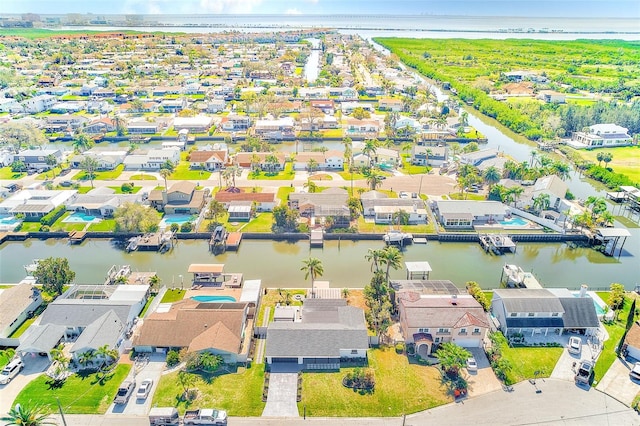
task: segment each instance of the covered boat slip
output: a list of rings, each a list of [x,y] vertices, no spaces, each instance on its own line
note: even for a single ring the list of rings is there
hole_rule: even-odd
[[[616,249],[621,238],[622,238],[622,242],[619,248],[618,255],[619,257],[621,254],[627,237],[631,236],[630,232],[624,228],[597,228],[595,238],[601,242],[604,247],[603,253],[608,256],[614,256]]]
[[[193,285],[196,286],[221,287],[227,286],[234,287],[238,287],[242,286],[242,273],[224,273],[224,264],[190,264],[187,272],[193,274]]]

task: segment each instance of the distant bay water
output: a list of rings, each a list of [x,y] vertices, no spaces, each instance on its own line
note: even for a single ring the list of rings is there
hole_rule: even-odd
[[[528,17],[480,16],[401,15],[397,16],[383,15],[140,15],[137,19],[109,16],[104,17],[107,22],[123,22],[124,25],[66,26],[59,29],[88,29],[158,31],[197,33],[210,33],[228,31],[263,32],[319,28],[335,29],[345,33],[356,33],[366,38],[377,36],[389,36],[423,38],[523,38],[569,40],[582,38],[593,39],[611,39],[640,40],[640,23],[637,19],[625,18],[551,18]]]

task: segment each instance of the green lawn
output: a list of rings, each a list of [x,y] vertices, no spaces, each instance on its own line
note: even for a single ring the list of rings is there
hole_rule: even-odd
[[[277,198],[282,201],[282,203],[286,204],[288,202],[288,198],[289,194],[295,192],[295,188],[294,188],[290,186],[280,186],[277,193]]]
[[[67,211],[50,227],[51,231],[68,231],[66,232],[74,231],[78,231],[83,230],[87,223],[64,223],[63,221],[74,212]]]
[[[198,389],[198,397],[193,403],[188,404],[180,398],[183,388],[178,384],[177,379],[178,372],[163,375],[158,384],[152,401],[152,406],[169,406],[176,407],[182,415],[186,408],[214,407],[226,410],[230,416],[239,416],[248,417],[261,415],[265,405],[261,399],[264,381],[264,371],[262,365],[254,365],[250,368],[240,367],[234,372],[224,374],[206,375],[195,374],[196,380],[194,387]]]
[[[114,180],[118,178],[124,170],[124,165],[120,163],[114,170],[104,171],[95,172],[95,176],[94,180]],[[87,176],[85,171],[81,171],[74,176],[73,179],[80,180],[89,180]]]
[[[25,172],[12,172],[11,167],[7,166],[8,167],[4,167],[0,168],[0,179],[6,180],[19,179],[27,175],[26,174]]]
[[[377,224],[370,222],[365,222],[364,218],[360,216],[357,222],[357,228],[359,233],[385,233],[390,229],[390,225]],[[400,226],[399,229],[403,232],[418,234],[424,234],[435,233],[435,226],[432,222],[428,222],[430,223],[419,225],[410,225]]]
[[[155,297],[155,295],[151,295],[148,299],[145,305],[139,315],[140,318],[143,318],[148,309]]]
[[[52,179],[58,176],[62,170],[60,166],[58,166],[53,168],[49,171],[41,173],[36,176],[36,180],[43,180]]]
[[[211,176],[211,172],[203,170],[191,170],[189,163],[185,161],[181,161],[177,166],[174,171],[170,176],[169,179],[174,180],[207,180]]]
[[[168,289],[163,297],[161,301],[161,303],[171,303],[182,300],[183,299],[186,292],[186,290],[176,289]]]
[[[284,170],[276,173],[267,173],[262,171],[254,172],[250,172],[248,176],[248,180],[293,180],[295,176],[295,172],[293,170],[293,166],[291,162],[286,162]]]
[[[609,339],[604,342],[602,351],[598,359],[594,368],[594,386],[601,379],[611,366],[617,357],[616,350],[619,343],[624,333],[627,319],[631,306],[632,301],[628,296],[623,309],[618,316],[618,320],[610,324],[604,323],[604,326],[609,335]],[[597,292],[596,294],[606,303],[609,297],[609,292]]]
[[[4,367],[13,357],[15,354],[15,350],[11,349],[7,349],[3,350],[0,350],[0,368]]]
[[[115,194],[135,194],[140,191],[142,187],[140,186],[134,186],[130,192],[123,192],[121,186],[109,186],[109,188],[113,189],[115,192]]]
[[[9,337],[12,338],[17,338],[21,336],[30,326],[37,318],[35,315],[34,317],[26,319],[21,325],[21,326],[16,329]]]
[[[238,229],[244,232],[271,232],[271,228],[273,224],[273,214],[270,212],[262,212],[257,214],[250,222],[238,226]]]
[[[598,164],[597,156],[599,152],[612,153],[612,161],[608,164],[615,172],[627,175],[631,179],[635,182],[640,182],[640,167],[637,166],[640,164],[640,147],[636,146],[631,146],[627,147],[620,147],[589,150],[574,150],[579,156],[596,164]],[[604,166],[606,163],[600,163]]]
[[[482,194],[466,192],[463,196],[458,192],[454,192],[456,193],[450,193],[448,197],[452,200],[470,200],[481,201],[486,200],[486,196],[482,195]]]
[[[345,180],[350,182],[352,179],[355,180],[359,180],[366,179],[366,177],[364,174],[356,172],[352,173],[348,171],[342,171],[337,173]]]
[[[563,350],[561,347],[520,347],[510,348],[505,344],[502,348],[502,356],[511,363],[512,368],[507,374],[508,382],[512,383],[516,383],[536,377],[535,372],[540,372],[537,377],[542,378],[550,376]]]
[[[369,349],[369,364],[375,374],[375,391],[371,394],[361,394],[342,386],[342,378],[353,369],[345,368],[338,372],[303,373],[302,401],[298,403],[300,414],[306,406],[306,415],[317,417],[380,417],[399,416],[424,410],[453,401],[445,386],[441,382],[441,374],[437,368],[416,364],[409,364],[407,356],[398,354],[392,349]]]
[[[45,375],[39,376],[28,384],[18,395],[15,402],[27,405],[40,404],[47,406],[53,411],[58,411],[56,398],[58,398],[65,413],[72,414],[104,414],[113,400],[119,386],[129,373],[131,365],[122,364],[117,366],[114,370],[105,376],[100,374],[93,374],[83,377],[75,374],[66,379],[60,388],[52,388],[50,378]]]
[[[21,225],[19,231],[22,232],[38,232],[41,226],[40,222],[28,222],[24,221]]]
[[[115,230],[116,224],[115,219],[104,219],[97,223],[93,223],[89,226],[88,231],[105,232],[114,232]]]
[[[157,178],[155,176],[147,174],[135,174],[137,175],[132,175],[130,178],[130,180],[157,180]]]
[[[277,303],[285,303],[284,295],[287,290],[292,296],[291,303],[292,306],[301,306],[303,301],[298,301],[293,298],[293,296],[298,295],[306,296],[306,290],[302,289],[282,289],[282,294],[277,290],[268,290],[266,294],[262,297],[260,305],[260,311],[255,324],[258,326],[262,326],[264,315],[265,307],[271,307],[270,314],[270,321],[273,317],[274,309]]]

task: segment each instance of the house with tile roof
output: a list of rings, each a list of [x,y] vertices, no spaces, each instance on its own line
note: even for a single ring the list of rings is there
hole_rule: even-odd
[[[252,333],[248,319],[249,303],[203,303],[188,298],[171,305],[167,312],[157,311],[147,316],[141,326],[137,329],[133,338],[133,346],[136,352],[166,352],[171,349],[185,349],[189,352],[209,352],[221,356],[226,363],[246,362]]]
[[[406,343],[411,343],[415,344],[416,353],[424,357],[434,352],[441,343],[451,342],[463,347],[475,348],[481,347],[489,326],[486,314],[481,306],[472,296],[464,294],[432,294],[410,290],[401,290],[396,293],[396,301],[399,314],[401,331]]]
[[[274,321],[268,325],[265,354],[267,363],[273,368],[274,364],[297,364],[300,369],[315,369],[340,368],[341,360],[366,360],[369,342],[363,309],[347,305],[346,299],[305,299],[299,317],[294,321]]]
[[[188,159],[191,169],[213,171],[221,170],[229,161],[228,151],[224,150],[204,151],[206,150],[197,150],[190,153]]]

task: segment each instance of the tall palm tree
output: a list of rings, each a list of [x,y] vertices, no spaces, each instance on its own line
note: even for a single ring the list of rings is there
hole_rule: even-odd
[[[398,270],[402,266],[401,262],[402,258],[402,254],[398,248],[394,246],[386,246],[382,251],[381,261],[386,264],[386,272],[385,274],[386,278],[386,282],[389,283],[389,279],[390,269]]]
[[[379,271],[380,264],[380,260],[382,256],[382,249],[368,249],[368,253],[365,255],[365,259],[368,261],[372,262],[371,269],[375,272]]]
[[[369,159],[369,166],[371,167],[373,164],[374,158],[377,151],[378,146],[379,148],[379,143],[377,139],[368,139],[364,141],[364,146],[362,149],[362,154],[366,155]]]
[[[382,177],[379,173],[374,170],[370,170],[370,171],[366,178],[368,184],[371,189],[371,190],[375,190],[379,187],[382,182]]]
[[[489,191],[491,191],[492,187],[500,181],[501,177],[500,171],[494,166],[490,166],[484,171],[483,176],[484,181],[489,185]]]
[[[311,290],[312,298],[315,298],[315,290],[314,283],[316,278],[322,276],[324,272],[322,262],[316,258],[310,257],[310,258],[303,260],[303,266],[300,270],[305,272],[305,279],[311,277]]]
[[[0,421],[5,422],[5,426],[33,426],[56,425],[58,424],[49,419],[49,413],[45,406],[38,404],[31,405],[31,403],[28,405],[17,404],[10,409],[6,416],[0,418]]]
[[[547,193],[540,193],[535,197],[533,199],[533,206],[534,210],[547,210],[550,204],[550,195]]]
[[[94,188],[94,184],[93,182],[95,178],[96,174],[95,173],[99,166],[98,161],[93,157],[87,156],[80,162],[80,168],[85,171],[85,175],[89,178],[91,183],[91,187]]]
[[[351,166],[353,159],[353,149],[352,140],[350,137],[346,137],[342,139],[342,143],[344,147],[344,156],[347,162],[348,168],[349,170]]]
[[[161,168],[163,169],[160,169],[159,174],[163,177],[165,185],[165,191],[169,190],[168,189],[167,182],[167,178],[172,174],[171,170],[165,168]]]

